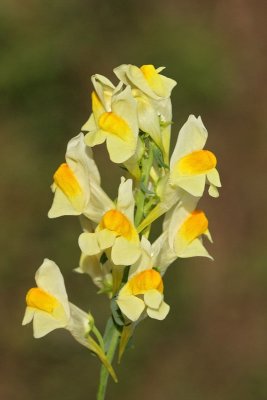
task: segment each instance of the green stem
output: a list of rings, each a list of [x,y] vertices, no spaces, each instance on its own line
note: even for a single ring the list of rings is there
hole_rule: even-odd
[[[113,322],[112,318],[110,318],[107,323],[104,336],[105,347],[107,352],[106,354],[107,358],[111,365],[118,345],[118,341],[120,333],[119,332]],[[108,371],[104,365],[101,366],[100,375],[100,379],[97,396],[97,400],[104,400],[105,398],[106,390],[109,376],[109,372]]]
[[[149,180],[150,172],[151,168],[153,164],[153,151],[151,145],[149,145],[147,157],[144,157],[142,161],[141,181],[144,187],[147,188]],[[139,226],[139,225],[142,220],[144,216],[144,215],[145,194],[141,187],[139,187],[136,197],[136,205],[135,222],[135,226]]]
[[[139,226],[142,221],[144,217],[144,208],[146,200],[146,191],[148,188],[150,176],[150,172],[153,165],[153,149],[151,144],[148,139],[146,142],[146,156],[144,156],[141,162],[141,178],[139,183],[139,187],[136,194],[136,202],[135,225]],[[110,317],[107,323],[103,340],[104,342],[106,357],[111,365],[119,342],[120,333],[114,323],[112,317]],[[97,400],[104,400],[105,398],[108,381],[109,377],[109,373],[105,366],[102,364],[100,374],[100,379],[97,396]],[[119,353],[119,357],[121,357],[124,350],[123,346]],[[95,330],[94,332],[97,337],[99,332]],[[103,345],[100,340],[99,339],[100,345]],[[149,235],[149,229],[147,233]]]

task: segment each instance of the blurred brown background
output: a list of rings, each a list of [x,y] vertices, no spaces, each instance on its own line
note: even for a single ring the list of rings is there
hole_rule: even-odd
[[[163,323],[147,319],[135,333],[134,348],[126,353],[121,365],[117,367],[120,384],[110,384],[107,399],[202,400],[267,400],[267,296],[266,171],[267,127],[266,116],[267,94],[266,72],[267,68],[266,1],[241,0],[224,1],[170,0],[161,1],[121,0],[106,1],[64,0],[1,0],[0,11],[1,172],[0,176],[1,190],[0,204],[1,220],[0,306],[1,312],[0,347],[0,400],[78,400],[95,398],[100,363],[63,331],[57,330],[39,341],[32,339],[32,326],[20,327],[25,305],[25,292],[34,285],[33,275],[45,256],[55,260],[63,272],[71,301],[86,310],[90,308],[102,329],[108,314],[108,303],[104,297],[98,296],[89,278],[72,272],[79,258],[77,239],[80,229],[78,220],[72,216],[49,221],[46,215],[52,200],[50,188],[53,172],[63,160],[67,141],[76,134],[89,115],[91,86],[90,75],[100,72],[116,82],[111,70],[122,63],[166,65],[166,75],[177,80],[178,84],[173,92],[174,138],[190,113],[201,115],[209,133],[208,148],[217,154],[223,186],[220,199],[203,198],[202,204],[209,218],[215,245],[208,246],[216,262],[205,259],[181,260],[170,268],[166,276],[166,300],[171,306],[171,313]],[[114,196],[121,171],[111,168],[104,149],[97,147],[95,153],[103,174],[103,186]]]

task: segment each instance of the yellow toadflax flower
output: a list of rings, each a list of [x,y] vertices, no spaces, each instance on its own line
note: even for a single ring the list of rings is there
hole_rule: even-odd
[[[170,139],[170,126],[172,119],[172,107],[170,97],[172,89],[176,85],[176,81],[165,76],[160,73],[165,67],[156,68],[152,65],[144,65],[139,68],[138,66],[124,64],[114,69],[114,72],[119,79],[125,84],[131,86],[133,95],[137,103],[137,107],[138,121],[140,130],[150,135],[151,137],[163,152],[164,158],[167,163],[168,159]]]
[[[102,189],[100,185],[100,177],[99,172],[92,155],[92,150],[85,145],[84,140],[84,135],[81,133],[70,140],[67,146],[66,157],[66,162],[60,165],[54,175],[54,181],[52,188],[54,195],[53,203],[48,213],[49,218],[53,218],[65,215],[79,215],[83,214],[93,220],[100,211],[98,205],[100,201],[112,204],[111,201]]]
[[[160,273],[153,269],[147,269],[132,276],[119,292],[117,300],[116,300],[119,307],[123,314],[131,321],[137,321],[141,316],[144,310],[148,316],[155,319],[162,320],[167,316],[170,308],[164,301],[163,290],[163,282]]]
[[[169,307],[163,300],[163,284],[161,276],[158,271],[154,268],[159,266],[155,264],[155,257],[153,257],[153,253],[160,250],[152,246],[148,240],[143,235],[141,242],[141,257],[129,268],[128,282],[120,289],[116,302],[123,313],[130,321],[137,321],[142,315],[145,316],[146,314],[152,318],[159,319],[164,319],[169,311]]]
[[[215,156],[210,150],[203,150],[208,136],[207,131],[202,122],[201,118],[190,115],[187,121],[181,129],[178,137],[177,142],[170,161],[170,184],[174,187],[180,187],[192,195],[200,198],[203,194],[206,182],[210,185],[209,190],[209,194],[214,197],[218,197],[219,196],[217,188],[221,186],[219,175],[216,167],[217,161]]]
[[[93,112],[91,114],[87,122],[82,126],[81,130],[84,132],[92,131],[96,131],[97,127],[97,123],[100,116],[105,112],[111,112],[111,103],[113,94],[118,92],[121,90],[122,84],[119,85],[115,88],[111,81],[102,75],[98,74],[94,74],[91,78],[94,88],[94,90],[91,95],[92,105]]]
[[[203,235],[207,237],[212,243],[212,239],[208,227],[208,220],[204,212],[195,208],[199,199],[192,197],[188,199],[185,207],[181,202],[166,214],[163,225],[163,232],[157,240],[153,243],[152,247],[154,255],[153,259],[153,263],[159,266],[160,272],[164,274],[167,268],[177,257],[186,258],[200,256],[207,257],[213,259],[203,245],[202,240]]]
[[[116,265],[131,265],[140,257],[141,253],[139,236],[134,225],[134,209],[135,203],[132,190],[132,180],[130,179],[121,178],[121,183],[119,187],[117,202],[109,208],[103,203],[103,212],[94,233],[86,232],[82,233],[79,238],[79,245],[83,253],[87,255],[94,255],[99,254],[111,248],[111,260]]]
[[[221,185],[219,174],[216,168],[217,160],[214,154],[208,150],[203,150],[208,136],[207,131],[202,122],[201,118],[190,115],[187,121],[181,129],[178,136],[177,142],[170,160],[170,171],[158,181],[156,192],[161,201],[150,212],[137,229],[139,233],[151,223],[169,210],[179,202],[185,206],[191,195],[198,198],[203,195],[206,183],[209,183],[209,194],[214,197],[219,197],[218,189]]]
[[[105,78],[100,75],[96,75],[91,78],[95,89],[92,94],[92,113],[86,124],[82,127],[82,131],[87,132],[85,139],[86,144],[91,147],[106,142],[111,161],[118,163],[123,163],[133,156],[136,150],[138,135],[137,104],[131,93],[130,87],[126,87],[123,91],[121,82],[116,88]]]
[[[124,64],[114,69],[114,72],[117,76],[123,83],[128,84],[140,90],[148,96],[155,100],[159,100],[163,98],[169,98],[171,94],[173,87],[177,84],[174,80],[164,76],[159,73],[166,67],[160,67],[156,69],[153,65],[144,65],[139,68],[139,67],[129,64]]]
[[[36,272],[35,278],[37,286],[29,290],[26,296],[26,302],[27,306],[22,324],[24,325],[30,323],[33,319],[33,329],[35,338],[39,338],[58,328],[64,328],[70,331],[77,341],[88,347],[85,336],[89,331],[89,317],[86,313],[74,305],[68,302],[68,297],[66,291],[63,277],[57,265],[49,259],[45,259],[43,263]]]
[[[94,324],[93,317],[68,301],[68,297],[66,291],[63,277],[57,265],[49,259],[45,259],[43,263],[36,272],[35,278],[37,287],[32,288],[27,292],[26,299],[27,308],[21,325],[25,325],[33,321],[33,333],[35,338],[40,338],[52,331],[59,328],[66,328],[78,342],[96,354],[112,376],[115,381],[117,381],[116,375],[112,367],[107,359],[103,349],[97,343],[89,334]]]

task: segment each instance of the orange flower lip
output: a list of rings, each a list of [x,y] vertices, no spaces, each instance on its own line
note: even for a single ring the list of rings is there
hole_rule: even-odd
[[[133,295],[136,295],[143,294],[150,290],[155,289],[159,291],[161,293],[163,293],[163,284],[161,276],[157,271],[153,269],[149,269],[141,272],[136,275],[128,281],[129,288]]]
[[[196,175],[205,173],[216,167],[217,163],[216,157],[211,151],[205,150],[198,150],[200,151],[195,151],[183,157],[178,161],[177,165],[179,173],[184,176]]]
[[[208,227],[208,220],[204,212],[199,210],[195,210],[195,211],[191,213],[188,217],[183,223],[178,231],[178,232],[186,242],[190,243],[191,242],[198,237],[207,231]]]
[[[102,218],[101,222],[100,223],[100,229],[107,229],[114,232],[119,236],[122,236],[130,240],[134,234],[134,228],[131,223],[125,215],[119,211],[115,209],[114,209],[107,211]]]
[[[53,178],[56,184],[65,194],[65,195],[71,199],[82,194],[82,190],[79,183],[76,178],[73,172],[70,168],[67,163],[62,163],[55,173]]]
[[[153,90],[158,94],[162,93],[164,89],[163,90],[163,85],[161,80],[161,76],[158,73],[153,65],[144,65],[140,67],[140,68],[145,78],[152,90]]]
[[[33,288],[31,288],[28,292],[26,296],[26,300],[27,306],[52,314],[54,310],[58,307],[59,303],[57,299],[43,290],[37,287]]]
[[[132,132],[127,122],[122,118],[113,112],[104,112],[100,117],[98,122],[100,129],[101,129],[116,136],[125,141],[129,141],[129,140],[132,136]]]

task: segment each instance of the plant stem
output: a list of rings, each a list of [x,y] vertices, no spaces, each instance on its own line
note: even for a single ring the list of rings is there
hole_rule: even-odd
[[[112,318],[110,318],[107,323],[104,336],[105,348],[107,352],[107,358],[110,363],[111,364],[117,348],[119,336],[120,334],[113,322]],[[105,398],[106,390],[109,376],[109,372],[108,371],[104,365],[101,366],[100,375],[100,379],[97,396],[97,400],[104,400]]]
[[[142,159],[141,174],[141,178],[139,183],[139,187],[137,191],[136,198],[136,202],[135,225],[138,226],[144,218],[144,209],[146,197],[146,190],[148,190],[150,175],[151,168],[153,164],[153,150],[150,142],[148,140],[146,143],[146,156]],[[103,340],[104,340],[105,350],[108,361],[109,361],[111,365],[119,342],[120,333],[114,323],[112,317],[110,317],[107,323]],[[97,400],[104,400],[105,398],[108,381],[109,377],[109,372],[103,364],[100,371],[100,379],[97,396]],[[98,337],[98,332],[94,332]]]
[[[147,189],[149,180],[150,172],[151,168],[153,164],[153,151],[151,145],[147,145],[150,147],[147,150],[148,153],[146,158],[145,156],[142,161],[141,182],[146,189]],[[135,222],[135,226],[139,226],[139,225],[142,220],[144,216],[144,215],[145,194],[141,187],[139,187],[136,197],[136,205]]]

